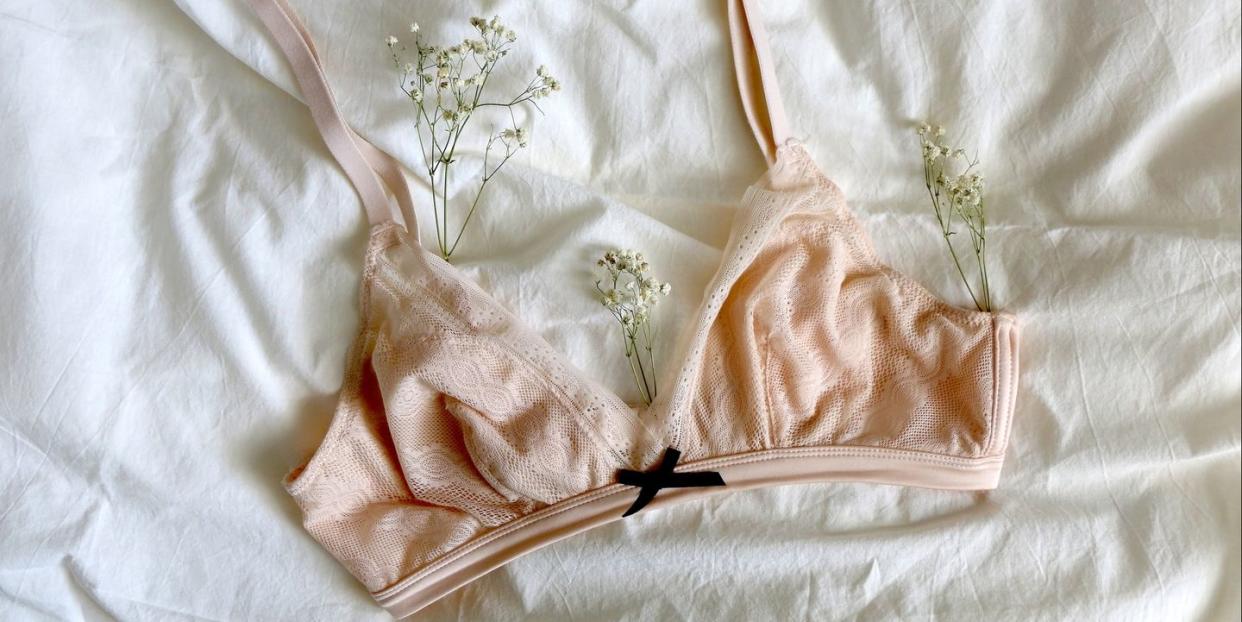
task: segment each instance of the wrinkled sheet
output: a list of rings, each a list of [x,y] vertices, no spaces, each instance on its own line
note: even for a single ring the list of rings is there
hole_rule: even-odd
[[[425,619],[936,619],[1239,619],[1240,275],[1239,2],[766,2],[766,17],[791,126],[847,196],[886,260],[955,304],[969,303],[945,253],[921,185],[914,119],[938,120],[978,155],[989,183],[991,270],[996,299],[1023,319],[1021,385],[1008,458],[998,491],[980,495],[852,484],[798,486],[728,494],[615,523],[525,556],[424,611]],[[0,145],[0,366],[0,619],[364,620],[388,617],[306,533],[279,480],[312,450],[326,426],[357,320],[356,291],[366,230],[360,203],[318,137],[278,51],[240,0],[0,1]],[[456,261],[581,368],[617,391],[632,391],[608,316],[589,298],[591,258],[609,245],[642,249],[675,292],[658,310],[666,339],[683,329],[718,261],[738,198],[764,168],[735,96],[722,2],[318,2],[292,0],[316,37],[344,114],[363,134],[410,164],[418,158],[382,38],[414,20],[439,40],[463,37],[470,13],[501,14],[521,36],[513,67],[547,64],[566,86],[531,119],[532,144],[496,178]]]

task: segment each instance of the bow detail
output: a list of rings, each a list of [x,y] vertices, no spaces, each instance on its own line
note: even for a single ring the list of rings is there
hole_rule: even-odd
[[[673,471],[681,455],[679,450],[668,446],[665,451],[660,465],[655,471],[645,472],[622,469],[618,471],[618,483],[641,488],[639,495],[622,517],[627,517],[636,513],[645,507],[662,488],[710,487],[727,485],[718,472],[710,471],[686,472],[678,473]]]

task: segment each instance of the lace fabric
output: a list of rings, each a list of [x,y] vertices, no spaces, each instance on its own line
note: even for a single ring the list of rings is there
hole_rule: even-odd
[[[310,36],[282,0],[249,0],[290,60],[325,140],[355,185],[373,222],[360,294],[361,320],[333,422],[315,455],[285,481],[304,514],[305,528],[366,586],[380,603],[399,616],[413,612],[524,552],[621,517],[634,493],[616,481],[618,470],[646,471],[672,446],[685,458],[675,470],[716,470],[728,486],[661,491],[646,507],[659,507],[723,490],[812,481],[863,481],[969,490],[996,486],[1012,416],[1017,369],[1017,326],[1012,314],[974,312],[950,307],[878,260],[865,232],[849,211],[839,189],[822,175],[805,149],[788,135],[765,33],[749,0],[729,1],[729,22],[743,107],[770,169],[742,198],[722,261],[678,347],[676,381],[641,416],[610,391],[585,377],[473,282],[419,245],[408,188],[396,162],[349,130],[334,106]]]
[[[363,328],[355,347],[330,434],[309,463],[290,476],[287,486],[306,514],[305,527],[372,591],[381,591],[459,546],[518,519],[613,483],[618,468],[641,469],[653,463],[664,446],[680,446],[688,461],[790,448],[843,447],[889,449],[967,459],[997,456],[1005,447],[995,415],[1008,407],[995,392],[996,321],[1010,322],[1009,317],[949,308],[877,262],[863,231],[849,214],[838,190],[818,173],[805,150],[794,142],[781,149],[775,169],[745,196],[735,233],[688,340],[685,361],[670,398],[656,402],[639,420],[635,411],[569,366],[549,346],[481,290],[409,240],[397,225],[379,225],[373,232],[362,288]]]

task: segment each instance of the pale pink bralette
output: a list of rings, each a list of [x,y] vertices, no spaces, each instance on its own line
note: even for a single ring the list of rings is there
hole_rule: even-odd
[[[807,151],[788,135],[764,30],[750,0],[727,2],[734,57],[745,112],[770,166],[769,171],[743,195],[721,265],[706,290],[696,319],[680,342],[677,374],[651,406],[639,412],[577,370],[487,293],[419,243],[412,204],[400,164],[352,132],[336,110],[310,37],[283,0],[249,0],[290,61],[305,98],[328,146],[356,187],[373,223],[360,294],[362,328],[353,346],[333,423],[315,455],[287,478],[287,489],[304,511],[304,527],[398,617],[408,615],[519,555],[645,507],[656,508],[726,490],[818,481],[859,481],[960,490],[992,489],[997,485],[1014,407],[1019,333],[1012,314],[967,311],[947,305],[878,260],[867,235],[849,211],[840,190],[820,173]]]

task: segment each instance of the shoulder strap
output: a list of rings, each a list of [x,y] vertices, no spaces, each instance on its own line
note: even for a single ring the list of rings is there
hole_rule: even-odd
[[[785,142],[790,136],[776,78],[766,31],[762,23],[762,17],[756,6],[758,0],[727,0],[734,61],[740,94],[747,118],[769,165],[775,162],[777,148]]]
[[[393,219],[392,206],[385,192],[385,185],[395,198],[403,224],[413,237],[417,239],[417,228],[410,191],[400,164],[396,160],[361,137],[346,124],[337,108],[313,42],[304,26],[283,0],[248,0],[257,15],[275,39],[291,65],[313,119],[331,152],[352,182],[364,205],[369,221],[374,224]]]

